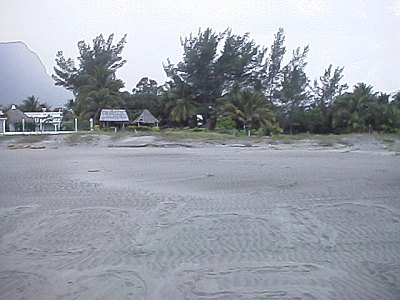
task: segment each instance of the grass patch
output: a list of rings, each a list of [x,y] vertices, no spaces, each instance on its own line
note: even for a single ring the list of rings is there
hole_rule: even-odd
[[[237,132],[231,133],[220,133],[215,131],[203,130],[200,131],[196,130],[185,129],[179,130],[167,129],[159,132],[152,132],[151,134],[158,137],[163,138],[167,140],[180,141],[188,140],[193,141],[200,141],[204,142],[209,141],[225,141],[241,139],[248,140],[256,141],[261,139],[255,136],[249,137],[243,134]]]
[[[383,140],[382,138],[382,143],[385,145],[387,150],[392,151],[394,147],[395,143],[395,141],[390,139],[384,138]]]
[[[100,134],[102,134],[109,137],[111,141],[115,142],[122,139],[131,137],[142,136],[155,135],[151,132],[147,131],[136,131],[136,133],[132,132],[134,131],[121,130],[120,131],[114,132],[105,132]]]
[[[399,150],[400,140],[400,133],[393,133],[389,134],[376,134],[374,135],[379,142],[380,140],[382,144],[383,143],[388,151],[397,151]]]
[[[392,139],[397,140],[395,139],[400,139],[400,130],[399,132],[393,133],[384,133],[374,134],[377,138],[386,139]]]
[[[306,133],[301,133],[293,135],[282,134],[274,135],[271,137],[273,142],[279,142],[285,144],[289,144],[304,140],[309,139],[315,138],[317,136],[315,135],[314,135]]]
[[[78,132],[76,133],[72,133],[65,137],[65,141],[69,144],[71,145],[86,144],[92,144],[99,140],[98,139],[97,134],[85,133],[87,132],[83,133]]]
[[[21,144],[27,144],[41,142],[49,139],[49,136],[47,135],[21,135],[19,136],[0,136],[0,142],[10,141],[14,143]]]

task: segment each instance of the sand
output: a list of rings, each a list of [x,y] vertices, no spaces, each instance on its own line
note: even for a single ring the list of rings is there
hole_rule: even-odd
[[[0,145],[0,299],[381,299],[400,299],[400,158],[383,149],[329,148],[259,144],[255,147],[244,147],[240,144],[194,146],[148,147],[130,140],[118,145],[124,147],[58,145],[50,143],[35,149],[24,148],[12,150],[4,144]]]

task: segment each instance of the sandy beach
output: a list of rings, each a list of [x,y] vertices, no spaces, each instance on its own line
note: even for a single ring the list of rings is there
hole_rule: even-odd
[[[149,139],[154,144],[154,138],[148,137],[139,140],[129,139],[111,145],[108,141],[94,145],[67,145],[54,140],[41,147],[11,149],[7,143],[0,144],[0,299],[356,299],[400,299],[400,158],[379,145],[368,147],[327,147],[308,145],[271,145],[263,142],[256,145],[191,143],[148,147]]]

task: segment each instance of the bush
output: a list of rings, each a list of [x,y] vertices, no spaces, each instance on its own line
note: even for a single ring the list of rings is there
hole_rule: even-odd
[[[75,129],[74,126],[74,121],[72,120],[68,121],[66,121],[62,123],[62,130],[73,131]]]
[[[190,130],[190,131],[195,132],[203,132],[207,130],[204,128],[193,128],[191,129]]]
[[[252,130],[251,133],[253,135],[262,136],[266,135],[266,131],[265,128],[260,128],[256,130]]]
[[[217,123],[216,128],[217,131],[224,130],[232,130],[236,128],[236,124],[235,121],[230,118],[226,117],[221,117],[217,119]]]
[[[283,133],[283,131],[281,127],[276,123],[274,124],[268,128],[266,130],[266,135],[278,135]]]
[[[141,127],[137,127],[135,128],[139,131],[152,131],[152,127],[151,126],[141,125],[139,126]]]

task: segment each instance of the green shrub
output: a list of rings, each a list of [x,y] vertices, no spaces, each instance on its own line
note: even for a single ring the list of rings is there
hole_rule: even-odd
[[[62,130],[73,131],[75,129],[74,126],[74,121],[72,120],[68,121],[64,121],[62,124]]]
[[[226,117],[221,117],[217,119],[217,123],[216,128],[217,131],[224,130],[232,130],[236,128],[236,124],[235,121],[230,118]]]
[[[258,136],[264,136],[266,132],[266,129],[264,128],[260,128],[256,130],[252,130],[251,133]]]
[[[137,130],[140,131],[152,131],[152,127],[151,126],[141,125],[139,126],[141,127],[137,127]]]
[[[204,132],[207,130],[204,128],[196,128],[198,127],[190,129],[190,131],[195,132]]]

